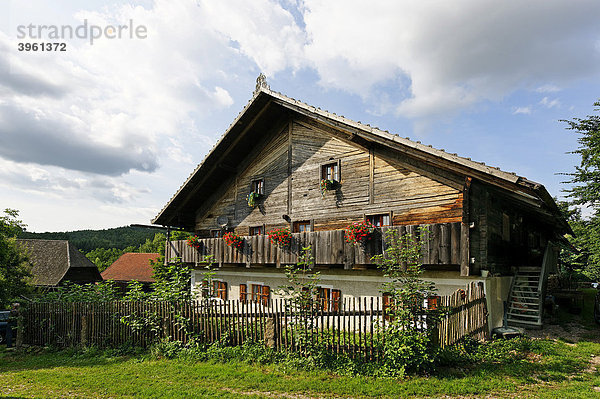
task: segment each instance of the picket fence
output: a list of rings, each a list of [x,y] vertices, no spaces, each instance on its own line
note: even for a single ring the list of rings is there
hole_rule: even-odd
[[[208,344],[219,342],[225,345],[240,345],[247,341],[263,341],[267,346],[280,350],[302,351],[309,345],[319,344],[334,352],[372,359],[380,357],[379,349],[386,338],[384,325],[390,321],[384,313],[384,306],[381,298],[370,297],[357,299],[346,298],[336,303],[321,303],[306,310],[294,309],[290,300],[280,299],[270,300],[268,305],[235,301],[193,301],[181,303],[146,301],[120,301],[96,303],[32,303],[22,306],[18,341],[26,345],[67,347],[81,345],[94,345],[100,347],[115,347],[125,344],[146,347],[160,339],[177,340],[187,344],[191,339]],[[439,305],[445,314],[437,324],[437,339],[440,346],[447,346],[467,336],[484,341],[488,336],[487,312],[483,284],[473,283],[465,289],[440,298]],[[424,326],[428,319],[424,316],[415,320],[415,326]]]

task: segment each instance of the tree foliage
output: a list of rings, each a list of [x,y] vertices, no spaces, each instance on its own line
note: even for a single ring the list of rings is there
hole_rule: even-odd
[[[11,209],[4,210],[4,216],[0,216],[0,309],[4,308],[15,298],[28,292],[30,288],[26,278],[30,276],[26,253],[22,249],[18,247],[15,241],[15,237],[22,231],[25,226],[18,218],[18,211]]]
[[[574,204],[591,206],[597,214],[600,206],[600,115],[588,115],[586,119],[576,118],[561,121],[568,124],[568,129],[576,132],[579,136],[578,140],[579,146],[573,153],[580,155],[581,158],[579,166],[576,166],[575,172],[566,174],[572,178],[567,182],[573,184],[572,188],[565,190],[569,193],[569,197],[573,199]],[[600,107],[600,100],[594,103],[594,107]],[[600,111],[600,108],[595,108],[596,112]]]
[[[148,228],[138,227],[120,227],[100,230],[84,230],[64,232],[50,232],[38,233],[23,231],[19,233],[19,238],[43,239],[58,240],[67,240],[85,253],[87,253],[98,248],[115,248],[123,250],[130,248],[137,248],[141,245],[145,244],[148,240],[153,240],[157,230]]]
[[[435,294],[435,285],[431,282],[422,279],[423,269],[420,261],[422,244],[417,236],[408,234],[401,235],[397,230],[391,229],[386,232],[384,239],[386,248],[385,254],[374,256],[372,259],[382,271],[388,282],[383,284],[382,291],[390,297],[389,307],[385,311],[389,321],[383,325],[385,340],[383,344],[385,372],[392,376],[402,376],[406,372],[419,371],[431,366],[435,359],[437,350],[434,333],[439,317],[439,310],[426,308],[427,299]]]
[[[573,185],[566,190],[570,202],[559,204],[575,235],[567,237],[575,251],[570,248],[564,248],[561,254],[560,262],[563,273],[573,273],[581,270],[589,279],[600,281],[600,115],[589,115],[585,118],[575,118],[561,121],[568,124],[567,129],[573,131],[579,135],[578,140],[579,146],[573,153],[580,155],[580,164],[575,167],[575,172],[565,174],[571,177],[566,183]],[[580,206],[588,207],[593,213],[587,218],[582,217]],[[600,110],[600,101],[594,103],[596,113]]]

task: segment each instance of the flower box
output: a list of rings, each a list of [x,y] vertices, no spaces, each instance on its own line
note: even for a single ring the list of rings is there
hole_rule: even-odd
[[[253,191],[248,194],[247,199],[248,206],[252,208],[256,207],[258,204],[258,202],[262,196],[262,195]]]

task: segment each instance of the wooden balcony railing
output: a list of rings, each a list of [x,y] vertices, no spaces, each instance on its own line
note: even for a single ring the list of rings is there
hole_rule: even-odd
[[[242,248],[229,247],[221,238],[200,239],[201,244],[199,250],[188,246],[186,241],[171,241],[168,249],[168,260],[179,256],[183,262],[194,263],[202,263],[206,255],[212,255],[214,263],[219,265],[228,264],[262,264],[280,266],[284,264],[295,264],[302,249],[310,246],[316,265],[343,265],[347,269],[351,269],[356,265],[372,265],[371,257],[385,251],[381,237],[390,229],[396,229],[401,234],[419,235],[422,243],[422,263],[426,265],[460,265],[460,223],[446,223],[418,226],[405,226],[383,227],[377,236],[363,245],[346,243],[343,230],[292,233],[292,242],[289,247],[283,248],[271,243],[267,235],[245,236]]]

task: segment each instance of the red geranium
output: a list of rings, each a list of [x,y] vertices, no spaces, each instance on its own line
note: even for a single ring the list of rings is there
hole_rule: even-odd
[[[364,241],[362,240],[367,240],[371,239],[371,235],[375,230],[375,226],[366,220],[361,222],[356,222],[352,224],[345,229],[345,236],[346,242],[351,243],[359,243]]]
[[[187,238],[187,245],[196,249],[199,249],[201,244],[198,237],[194,235]]]
[[[285,228],[280,228],[269,231],[268,234],[269,238],[272,243],[277,245],[286,246],[290,245],[292,236],[289,229]]]
[[[228,246],[232,246],[237,248],[241,247],[243,243],[243,239],[239,236],[233,232],[229,232],[225,234],[222,237]]]

